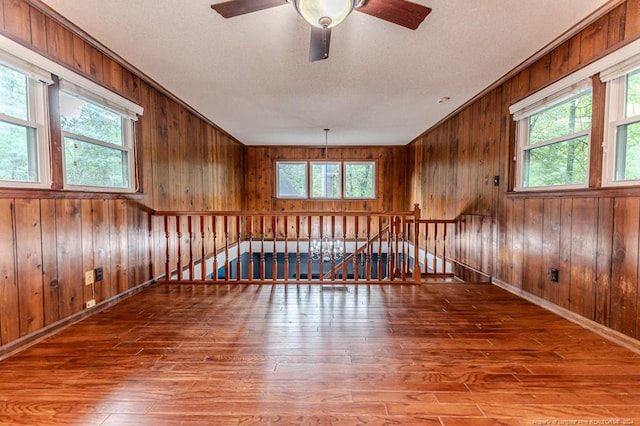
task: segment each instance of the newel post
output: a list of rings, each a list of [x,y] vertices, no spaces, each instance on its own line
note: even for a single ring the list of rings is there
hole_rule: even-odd
[[[415,284],[419,284],[421,280],[421,271],[419,263],[419,222],[421,215],[421,211],[418,203],[414,203],[414,254],[413,277]]]

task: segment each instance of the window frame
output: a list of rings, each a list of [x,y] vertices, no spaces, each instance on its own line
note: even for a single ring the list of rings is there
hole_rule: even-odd
[[[349,200],[373,200],[377,198],[377,162],[373,160],[345,160],[343,163],[343,198]],[[372,189],[373,195],[370,197],[348,197],[347,194],[347,187],[346,189],[347,181],[346,177],[347,173],[347,166],[355,164],[357,165],[362,164],[371,164],[373,169],[372,184]]]
[[[13,58],[3,51],[0,57],[0,65],[10,69],[24,76],[26,81],[27,120],[0,113],[0,121],[27,129],[34,129],[36,149],[35,168],[37,175],[37,180],[33,181],[9,180],[0,179],[0,186],[8,188],[24,188],[45,189],[51,187],[51,168],[49,116],[48,85],[53,81],[41,78],[28,70],[28,64],[23,64],[18,58]]]
[[[640,185],[640,179],[618,179],[616,175],[618,174],[618,129],[622,126],[628,126],[632,124],[640,123],[640,113],[630,117],[626,117],[627,82],[629,74],[640,73],[640,56],[636,64],[623,68],[614,74],[612,79],[606,72],[601,77],[606,84],[605,131],[603,145],[603,160],[602,183],[603,187],[621,187],[636,186]]]
[[[366,201],[378,199],[378,160],[373,160],[348,159],[344,160],[331,160],[305,159],[301,160],[289,159],[276,159],[274,162],[274,198],[284,200],[299,200],[322,201]],[[340,197],[316,197],[312,196],[312,164],[324,164],[327,163],[340,164]],[[373,180],[373,197],[345,197],[345,186],[346,164],[372,164],[374,173]],[[279,164],[283,163],[300,164],[304,163],[306,166],[306,185],[307,193],[305,197],[298,197],[280,196],[279,191]]]
[[[74,133],[61,129],[63,188],[70,190],[77,190],[91,192],[97,191],[102,192],[128,193],[136,191],[135,178],[134,127],[133,120],[105,104],[94,99],[87,99],[89,96],[77,93],[71,89],[61,87],[60,92],[79,99],[119,115],[121,120],[122,141],[122,145],[119,145],[97,139],[77,133]],[[75,140],[125,153],[127,157],[126,165],[128,177],[128,187],[99,186],[71,184],[67,182],[66,152],[66,139],[67,137]],[[63,102],[61,96],[59,102]]]
[[[591,145],[591,131],[593,124],[593,118],[589,129],[566,134],[533,144],[529,144],[530,132],[530,119],[537,114],[547,111],[573,99],[580,97],[588,91],[593,101],[593,91],[591,87],[586,87],[586,85],[581,84],[568,91],[564,92],[544,102],[539,108],[531,109],[526,116],[517,121],[516,185],[515,190],[520,191],[551,190],[575,189],[586,188],[589,182],[589,169]],[[584,182],[579,184],[564,184],[552,185],[524,186],[526,165],[525,162],[526,153],[542,148],[565,142],[587,136],[587,153],[586,164],[587,168]]]
[[[275,160],[275,190],[276,198],[281,199],[294,200],[309,199],[309,166],[308,161],[304,160]],[[305,168],[305,192],[304,196],[280,196],[279,192],[280,168],[279,169],[280,164],[304,164]]]
[[[68,194],[86,192],[99,193],[103,195],[112,193],[116,196],[141,192],[138,179],[139,167],[136,149],[135,132],[135,121],[144,114],[144,109],[134,102],[78,73],[5,36],[0,35],[0,62],[26,75],[37,84],[43,100],[41,118],[42,132],[37,132],[39,160],[38,164],[39,182],[0,181],[0,191],[9,191],[21,189],[30,189],[48,191],[63,191]],[[65,88],[72,88],[73,92],[80,93],[91,101],[107,107],[131,120],[131,127],[128,131],[131,136],[131,149],[128,155],[129,185],[128,189],[112,187],[93,187],[64,186],[64,158],[60,151],[64,149],[58,109],[58,92]]]

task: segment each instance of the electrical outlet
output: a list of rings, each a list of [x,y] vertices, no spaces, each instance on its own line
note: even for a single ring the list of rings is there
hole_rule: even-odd
[[[85,285],[90,285],[94,283],[94,272],[92,269],[91,271],[87,271],[85,274]]]
[[[86,307],[87,309],[92,307],[96,305],[96,303],[95,299],[91,299],[86,302]]]
[[[555,268],[552,268],[550,271],[550,278],[552,282],[559,282],[559,270]]]
[[[95,268],[95,281],[98,282],[103,280],[104,278],[104,274],[102,266],[97,268]]]

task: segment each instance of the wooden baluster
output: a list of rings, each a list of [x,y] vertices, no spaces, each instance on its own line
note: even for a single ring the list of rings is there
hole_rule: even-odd
[[[355,215],[354,218],[354,228],[355,246],[354,253],[358,253],[358,247],[359,225],[359,216]],[[358,261],[359,255],[355,255],[352,260],[353,264],[354,276],[354,281],[359,281],[359,263]]]
[[[169,224],[169,220],[168,216],[164,216],[164,221],[165,241],[166,245],[165,250],[165,281],[171,281],[170,264],[170,239]]]
[[[213,215],[212,218],[212,222],[213,256],[213,270],[212,277],[214,281],[218,281],[218,272],[219,264],[218,266],[217,239],[217,216]]]
[[[311,253],[312,231],[312,218],[310,214],[307,218],[307,231],[308,239],[307,262],[307,280],[311,282],[312,276],[312,264]]]
[[[200,228],[201,244],[201,255],[200,259],[201,265],[201,272],[200,277],[201,281],[206,281],[206,247],[205,240],[206,242],[205,227],[205,220],[203,215],[201,214],[199,224]]]
[[[266,263],[264,247],[265,241],[265,216],[261,214],[260,225],[260,281],[265,281],[265,263]]]
[[[394,257],[392,240],[393,242],[393,231],[394,233],[393,224],[394,224],[392,216],[388,216],[388,227],[386,243],[387,249],[387,277],[390,281],[392,279],[393,265],[393,257]]]
[[[301,219],[299,215],[296,215],[296,281],[300,281],[300,265],[301,261],[300,244],[300,219]]]
[[[323,255],[324,245],[323,247],[324,241],[324,216],[320,215],[322,216],[319,216],[320,238],[320,249],[319,272],[319,280],[323,282],[324,268],[324,262]]]
[[[226,281],[230,280],[229,259],[229,235],[228,220],[228,216],[224,214],[223,218],[224,244],[224,255],[225,259],[224,266],[224,277]]]
[[[401,262],[400,267],[401,277],[402,281],[406,281],[406,274],[408,266],[407,252],[406,248],[407,236],[407,227],[406,216],[403,215],[400,219],[401,221],[401,239],[400,243],[402,248],[401,253]]]
[[[437,267],[437,263],[438,235],[438,229],[437,222],[434,222],[434,235],[433,240],[434,238],[433,259],[432,258],[433,266],[433,272],[435,273],[439,273],[439,271]]]
[[[413,277],[414,283],[418,284],[421,280],[421,269],[419,260],[420,252],[419,246],[420,224],[419,219],[420,221],[421,213],[418,203],[414,204],[414,229],[413,227],[414,235],[414,256]]]
[[[442,252],[442,273],[447,273],[446,264],[446,259],[447,235],[447,225],[448,224],[444,223],[442,224],[443,228],[443,237],[442,235],[443,242],[442,247],[443,245]]]
[[[283,219],[284,223],[284,260],[283,269],[284,267],[283,278],[286,283],[289,279],[289,262],[288,255],[289,257],[288,246],[288,216],[285,215]]]
[[[249,281],[253,281],[254,268],[253,255],[253,249],[252,245],[253,237],[253,217],[251,216],[246,217],[249,237],[248,260],[248,277],[247,277]]]
[[[372,268],[371,261],[371,246],[370,242],[371,236],[371,216],[367,214],[366,219],[366,236],[367,244],[365,252],[365,262],[366,280],[369,282],[372,278],[371,266]]]
[[[331,243],[330,272],[330,281],[335,281],[335,255],[334,257],[336,247],[335,244],[335,215],[331,214],[331,227],[330,231],[331,237]]]
[[[425,238],[424,236],[425,246],[424,248],[425,252],[424,263],[425,273],[428,274],[430,273],[429,269],[429,257],[428,259],[430,247],[429,243],[430,233],[430,225],[429,221],[426,221],[425,224]]]
[[[343,244],[343,248],[342,253],[343,251],[342,272],[342,280],[345,281],[347,280],[348,272],[348,263],[343,259],[348,255],[347,250],[347,215],[343,216],[342,224]]]
[[[194,272],[193,251],[193,241],[194,237],[192,220],[192,216],[190,214],[187,218],[187,224],[189,240],[188,243],[188,268],[189,280],[193,282],[194,275],[193,277]]]
[[[237,247],[236,255],[237,253],[236,274],[236,280],[240,280],[242,278],[241,275],[242,268],[241,255],[241,223],[240,219],[241,219],[240,215],[236,215],[236,227],[237,239],[236,243]]]
[[[182,242],[181,237],[182,239],[181,228],[181,216],[175,216],[176,220],[176,229],[178,246],[177,247],[177,266],[176,264],[177,272],[177,277],[178,281],[182,281],[182,269],[181,258],[182,254],[181,250]]]
[[[274,214],[272,217],[272,236],[273,240],[272,255],[272,281],[276,282],[277,278],[277,250],[276,246],[277,234],[277,218]]]
[[[377,271],[377,279],[382,281],[383,275],[383,256],[382,258],[383,253],[382,248],[383,242],[382,238],[383,222],[383,218],[380,214],[378,217],[378,248]]]

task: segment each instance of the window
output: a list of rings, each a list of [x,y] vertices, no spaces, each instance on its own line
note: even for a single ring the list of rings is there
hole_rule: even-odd
[[[50,185],[48,167],[48,137],[46,98],[46,84],[33,78],[21,71],[0,63],[0,180],[6,186],[36,186],[45,187]]]
[[[307,162],[276,162],[277,173],[276,176],[277,194],[278,198],[307,198]]]
[[[132,145],[133,124],[131,120],[99,104],[85,99],[74,93],[66,91],[60,91],[60,115],[64,153],[64,166],[65,186],[92,187],[127,189],[131,187],[133,166],[131,153]]]
[[[345,198],[375,198],[375,162],[345,162],[345,171],[344,190]]]
[[[589,140],[591,127],[592,95],[591,90],[587,89],[580,92],[524,119],[521,123],[522,130],[520,135],[523,142],[521,146],[522,170],[522,187],[571,186],[585,186],[587,182],[589,147]]]
[[[276,186],[278,198],[346,199],[373,199],[376,195],[375,179],[376,173],[375,161],[277,161],[276,166]]]
[[[341,198],[341,162],[311,162],[311,194],[312,198]]]
[[[610,80],[607,85],[608,110],[607,125],[607,134],[605,138],[605,160],[603,184],[608,185],[640,185],[640,68]]]

